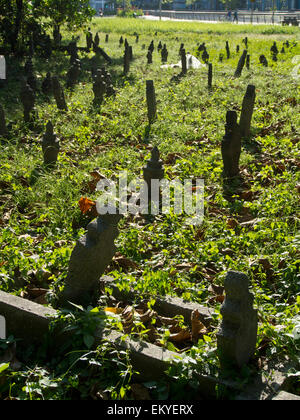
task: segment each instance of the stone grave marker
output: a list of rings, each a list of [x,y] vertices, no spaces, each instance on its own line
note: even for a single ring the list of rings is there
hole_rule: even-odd
[[[230,57],[230,50],[228,41],[226,41],[226,47],[225,45],[227,59],[231,58]]]
[[[33,113],[35,105],[35,94],[31,87],[28,85],[26,81],[24,81],[22,85],[20,96],[24,111],[24,119],[25,123],[28,123],[32,121],[33,117]]]
[[[86,48],[89,52],[92,48],[93,44],[93,35],[91,29],[92,28],[89,28],[86,35]]]
[[[109,41],[109,34],[106,34],[105,37],[105,43],[108,43]]]
[[[236,70],[234,74],[234,77],[240,77],[242,73],[243,68],[245,64],[247,54],[247,50],[245,49],[242,54],[238,62]]]
[[[33,71],[29,73],[27,79],[27,83],[31,88],[33,91],[37,91],[37,80]]]
[[[246,67],[249,71],[250,67],[250,54],[247,54],[246,59]]]
[[[179,51],[181,51],[181,64],[182,68],[181,73],[182,75],[186,75],[187,71],[187,63],[186,52],[184,48],[183,48]]]
[[[52,79],[51,74],[49,71],[46,75],[46,76],[42,83],[41,88],[42,91],[45,96],[50,96],[53,92]]]
[[[225,134],[222,140],[221,148],[224,170],[224,176],[227,178],[231,178],[239,175],[239,162],[241,151],[241,137],[239,125],[237,123],[237,113],[234,111],[228,111],[226,115]]]
[[[207,64],[209,59],[209,55],[206,49],[207,48],[205,48],[202,54],[202,59],[205,64]]]
[[[256,345],[258,323],[257,312],[253,307],[253,296],[249,291],[249,278],[244,274],[239,272],[229,271],[227,274],[224,285],[226,294],[224,302],[221,308],[221,312],[223,319],[219,330],[217,334],[217,341],[218,351],[221,368],[236,367],[240,368],[249,362],[255,351]]]
[[[53,93],[57,106],[58,109],[62,110],[67,111],[68,109],[65,98],[64,91],[61,85],[57,76],[53,76],[52,79],[52,83]]]
[[[239,53],[240,48],[239,45],[236,45],[236,53]]]
[[[127,75],[129,73],[130,67],[130,54],[128,48],[125,48],[124,52],[123,63],[123,69],[124,75]]]
[[[161,41],[160,40],[158,44],[157,51],[160,52],[161,51],[163,46],[162,45]]]
[[[240,127],[241,136],[244,137],[249,137],[250,135],[251,122],[254,106],[256,94],[255,91],[255,86],[253,85],[248,85],[247,88],[244,98],[243,98],[241,114],[239,123]]]
[[[67,88],[73,88],[76,84],[78,81],[80,75],[81,69],[81,65],[80,60],[75,60],[71,66],[67,74]]]
[[[8,132],[7,125],[6,127],[6,122],[5,113],[3,108],[1,104],[0,105],[0,136],[5,137],[7,136]]]
[[[123,46],[122,45],[124,42],[122,35],[119,40],[119,46]]]
[[[152,59],[152,52],[149,48],[148,50],[147,55],[147,64],[152,64],[153,60]]]
[[[99,33],[97,32],[94,39],[94,45],[95,47],[99,47],[100,41]]]
[[[167,44],[164,44],[162,49],[161,52],[161,60],[163,64],[166,63],[167,63],[168,57],[168,51],[166,45]]]
[[[94,78],[93,87],[94,98],[93,102],[94,106],[98,106],[102,104],[106,90],[105,76],[103,75],[101,69],[98,69]]]
[[[138,43],[139,43],[139,36],[137,33],[136,36],[135,42]]]
[[[157,116],[156,100],[155,89],[154,85],[153,80],[147,80],[146,83],[146,95],[148,114],[148,120],[150,125],[154,122]]]
[[[77,304],[85,305],[90,303],[90,298],[106,268],[110,263],[116,251],[114,241],[117,237],[119,233],[118,228],[118,224],[123,215],[115,214],[106,214],[98,217],[87,226],[87,233],[78,240],[70,259],[67,277],[62,291],[59,297],[60,304],[65,305],[69,302]]]
[[[154,50],[154,41],[152,40],[148,48],[148,52],[150,50],[152,54]]]
[[[148,205],[150,206],[151,202],[152,192],[152,180],[160,180],[164,178],[164,174],[165,172],[158,148],[155,146],[151,152],[151,159],[147,162],[147,166],[143,168],[143,177],[148,187]]]
[[[51,167],[56,165],[58,154],[60,149],[60,145],[59,140],[54,132],[53,126],[50,120],[47,124],[45,133],[42,140],[42,148],[44,159],[44,165]]]
[[[259,59],[260,63],[261,64],[266,67],[268,67],[268,62],[265,56],[264,55],[260,55]]]

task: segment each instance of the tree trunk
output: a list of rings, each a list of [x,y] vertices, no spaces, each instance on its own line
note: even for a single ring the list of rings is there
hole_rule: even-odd
[[[19,34],[21,27],[22,20],[23,16],[23,0],[16,0],[16,13],[15,26],[11,42],[11,48],[13,53],[15,53],[17,49],[17,46]]]

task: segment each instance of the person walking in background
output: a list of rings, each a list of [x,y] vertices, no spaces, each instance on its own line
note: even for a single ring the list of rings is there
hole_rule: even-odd
[[[231,21],[231,17],[232,15],[231,10],[228,10],[227,17],[228,21]]]
[[[237,10],[235,10],[234,15],[233,22],[235,22],[235,20],[238,24],[238,14]]]

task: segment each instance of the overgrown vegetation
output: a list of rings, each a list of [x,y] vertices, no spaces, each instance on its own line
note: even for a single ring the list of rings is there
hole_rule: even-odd
[[[99,31],[101,45],[113,60],[109,67],[117,92],[115,98],[106,98],[100,110],[94,108],[90,63],[94,53],[80,52],[83,69],[78,86],[66,93],[69,112],[59,112],[52,98],[49,102],[39,93],[37,103],[38,119],[33,130],[24,123],[19,95],[25,60],[8,57],[9,82],[0,91],[10,130],[10,139],[1,139],[0,185],[1,231],[0,289],[45,304],[53,301],[65,278],[69,259],[76,240],[82,235],[89,219],[81,214],[78,203],[82,195],[96,200],[98,194],[90,187],[91,173],[96,170],[113,180],[125,169],[132,178],[139,177],[154,144],[159,147],[168,179],[203,178],[205,182],[205,216],[203,224],[197,227],[185,225],[185,215],[156,216],[150,223],[139,217],[127,217],[120,224],[121,233],[117,240],[118,254],[107,271],[124,290],[133,289],[137,296],[134,308],[140,304],[139,296],[169,294],[209,306],[214,310],[215,328],[220,321],[219,311],[223,293],[222,287],[226,272],[232,268],[249,274],[259,314],[259,330],[256,355],[249,371],[241,373],[244,381],[267,361],[288,358],[299,370],[299,319],[300,313],[299,276],[299,82],[291,74],[296,64],[291,60],[299,54],[299,29],[290,27],[164,22],[150,22],[137,19],[102,19],[93,21],[91,27],[94,34]],[[133,372],[127,354],[118,352],[105,341],[94,350],[92,335],[95,320],[111,302],[108,289],[100,307],[60,314],[60,321],[77,333],[59,353],[49,354],[49,349],[20,351],[23,343],[16,341],[18,364],[0,362],[0,398],[39,399],[136,398],[138,386],[130,384]],[[223,135],[226,110],[240,110],[247,84],[255,84],[257,93],[250,138],[243,143],[241,170],[245,186],[233,185],[229,192],[223,185],[220,143]],[[196,370],[213,374],[217,367],[215,329],[189,348],[178,368],[170,367],[170,377],[176,377],[175,384],[146,384],[144,396],[155,398],[197,397]],[[207,90],[207,69],[191,70],[179,83],[169,82],[179,69],[162,69],[160,56],[155,48],[152,65],[147,65],[146,49],[153,38],[156,48],[159,41],[168,45],[170,63],[177,63],[180,43],[184,43],[188,53],[196,54],[198,44],[205,41],[213,67],[213,90]],[[57,167],[51,172],[42,167],[41,138],[50,119],[62,144]],[[48,71],[66,81],[69,59],[65,52],[56,51],[48,61],[34,56],[33,63],[40,81]],[[148,136],[145,85],[148,79],[154,80],[158,104],[158,117]],[[249,40],[250,70],[244,69],[240,79],[233,76],[240,54],[236,52],[236,45],[243,49],[242,39],[247,35]],[[118,47],[121,33],[133,47],[134,59],[128,76],[123,76],[123,48]],[[270,47],[275,40],[280,48],[287,39],[290,45],[275,63],[271,59]],[[73,36],[81,35],[79,45],[85,46],[85,35],[64,30],[62,34],[66,45]],[[230,44],[232,58],[218,62],[220,53],[225,54],[225,40]],[[161,335],[162,345],[172,348],[167,328]],[[16,338],[1,343],[2,350],[12,349]],[[259,64],[261,53],[270,60],[267,68]],[[299,392],[297,371],[292,371],[295,391]],[[122,330],[122,325],[115,320],[111,325]],[[135,43],[135,32],[140,35],[139,44]],[[105,33],[109,33],[109,43],[104,43]],[[141,334],[148,335],[139,324]],[[106,64],[99,59],[99,67]]]

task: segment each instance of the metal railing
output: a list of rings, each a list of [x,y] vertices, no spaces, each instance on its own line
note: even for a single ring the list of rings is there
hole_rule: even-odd
[[[144,14],[159,17],[161,12],[162,18],[174,19],[187,20],[204,21],[219,22],[233,22],[233,15],[229,21],[226,11],[179,11],[161,10],[163,11],[155,10],[144,10]],[[292,17],[297,19],[299,24],[300,18],[300,12],[290,12],[286,11],[278,12],[264,12],[238,11],[238,22],[243,23],[276,24],[282,24],[285,16]]]

